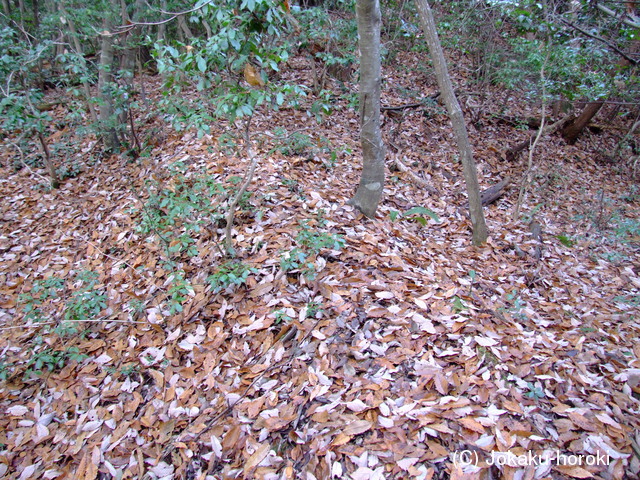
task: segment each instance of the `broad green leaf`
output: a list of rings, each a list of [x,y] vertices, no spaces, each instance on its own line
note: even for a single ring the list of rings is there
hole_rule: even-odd
[[[197,65],[199,70],[204,73],[206,70],[207,66],[206,62],[204,58],[200,56],[198,56],[196,57]]]
[[[404,214],[405,217],[415,214],[422,215],[426,215],[431,218],[437,222],[441,222],[437,214],[431,210],[425,207],[417,206],[407,210]]]

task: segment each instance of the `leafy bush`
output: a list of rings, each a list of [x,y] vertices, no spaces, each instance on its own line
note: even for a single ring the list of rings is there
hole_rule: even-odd
[[[96,289],[98,282],[98,273],[91,271],[83,271],[78,273],[76,278],[78,286],[72,293],[70,300],[67,304],[64,317],[68,320],[83,320],[95,318],[100,312],[106,308],[106,302],[107,298],[104,291]]]
[[[403,213],[394,210],[390,212],[390,217],[393,222],[399,217],[406,218],[412,218],[421,225],[424,226],[427,224],[426,216],[430,218],[437,222],[440,222],[438,215],[430,209],[425,207],[420,206],[416,206],[411,208]]]
[[[267,82],[267,71],[278,72],[280,63],[286,61],[289,55],[286,43],[280,37],[288,26],[280,4],[272,0],[253,0],[218,3],[208,3],[193,14],[194,21],[205,20],[215,33],[206,39],[192,38],[188,46],[177,42],[169,44],[157,43],[152,53],[165,80],[161,108],[169,117],[177,130],[196,127],[199,137],[210,132],[209,124],[218,116],[232,120],[252,115],[255,109],[261,105],[268,105],[275,110],[283,104],[287,95],[303,93],[298,87]],[[253,88],[238,80],[247,69],[255,69],[254,64],[263,70],[257,73],[255,82],[262,88]],[[200,92],[197,99],[184,95],[185,91],[195,90]]]
[[[286,272],[298,271],[311,280],[315,278],[317,274],[316,268],[314,260],[320,253],[322,249],[341,250],[345,243],[343,238],[338,235],[313,229],[309,226],[309,222],[304,221],[300,223],[299,231],[296,237],[297,246],[281,255],[281,268]],[[322,228],[327,224],[320,214],[318,220],[318,227]]]
[[[245,284],[250,274],[258,272],[257,270],[248,266],[244,263],[239,261],[228,261],[219,266],[214,274],[210,275],[207,279],[214,292],[219,292],[232,286],[239,286]]]
[[[78,333],[77,321],[90,320],[98,316],[107,306],[106,302],[107,298],[104,290],[98,287],[98,274],[91,271],[80,271],[76,276],[74,281],[70,282],[72,286],[67,286],[67,282],[60,278],[53,276],[43,280],[36,280],[30,292],[20,295],[20,300],[25,318],[40,322],[47,322],[55,325],[54,332],[61,337],[67,337]],[[54,321],[46,309],[52,310],[54,301],[61,301],[65,304],[62,321],[58,322]]]
[[[55,350],[51,348],[46,348],[40,351],[34,352],[27,364],[27,368],[25,372],[25,377],[27,377],[32,373],[41,374],[44,369],[51,372],[61,369],[70,361],[82,362],[87,356],[80,353],[78,347],[70,347],[64,350]]]
[[[216,200],[225,196],[227,188],[214,177],[206,173],[189,175],[185,164],[178,162],[170,166],[170,178],[165,182],[154,180],[148,181],[149,200],[140,208],[141,222],[138,228],[142,234],[153,234],[164,246],[168,258],[184,255],[190,258],[199,254],[194,236],[207,226],[215,225],[224,218],[224,211]]]
[[[187,296],[193,293],[193,289],[190,283],[186,280],[184,271],[171,264],[166,264],[166,269],[174,271],[173,272],[170,277],[170,282],[171,284],[168,293],[168,302],[169,312],[171,315],[179,313],[183,311],[183,304]]]

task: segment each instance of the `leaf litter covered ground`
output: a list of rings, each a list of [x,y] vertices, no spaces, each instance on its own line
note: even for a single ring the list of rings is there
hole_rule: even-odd
[[[284,478],[415,479],[637,478],[640,423],[639,260],[638,195],[628,170],[601,164],[602,152],[613,151],[618,139],[610,133],[589,132],[573,147],[554,136],[544,138],[535,153],[534,180],[517,222],[511,219],[527,158],[507,163],[500,152],[529,135],[489,115],[497,106],[485,103],[482,113],[462,94],[466,115],[477,119],[469,126],[484,189],[508,175],[515,184],[502,199],[485,209],[491,237],[484,247],[471,247],[462,176],[447,118],[441,106],[405,110],[403,118],[384,117],[389,163],[399,159],[430,186],[419,186],[409,174],[391,171],[377,219],[367,220],[346,204],[359,177],[358,119],[346,98],[335,97],[334,114],[319,125],[301,109],[256,115],[252,132],[272,132],[278,126],[330,141],[331,151],[313,147],[300,156],[286,156],[274,146],[273,135],[254,136],[261,161],[248,200],[238,213],[234,230],[235,247],[242,261],[253,269],[243,285],[217,290],[206,281],[222,262],[220,248],[224,222],[214,221],[196,235],[198,256],[177,259],[190,287],[176,294],[176,275],[166,269],[165,252],[156,235],[139,231],[149,196],[148,179],[167,190],[177,188],[169,166],[181,161],[187,179],[206,173],[222,181],[244,174],[247,158],[229,152],[216,140],[230,128],[221,124],[207,137],[166,132],[149,156],[133,161],[115,155],[93,165],[55,191],[41,189],[32,169],[12,170],[10,145],[3,149],[0,293],[1,297],[0,470],[8,478]],[[281,260],[292,253],[301,230],[344,240],[343,249],[323,248],[308,254],[316,277],[282,269]],[[387,77],[383,105],[408,104],[401,87],[420,88],[424,96],[434,93],[434,82],[399,73]],[[490,465],[490,452],[548,455],[552,460],[531,465]],[[583,465],[553,460],[558,452],[583,459]],[[180,312],[169,312],[175,294],[185,296]],[[458,461],[465,450],[477,466],[465,469]],[[424,207],[437,215],[401,215],[415,207]],[[43,284],[58,295],[30,304],[28,298],[42,299]],[[530,231],[533,218],[542,231],[541,242]],[[530,112],[514,110],[508,113],[525,118]],[[42,311],[29,316],[28,304]],[[309,74],[309,67],[288,74]]]

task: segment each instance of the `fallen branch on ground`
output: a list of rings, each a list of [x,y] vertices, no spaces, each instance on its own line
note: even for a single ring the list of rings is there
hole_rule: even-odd
[[[503,158],[509,161],[513,161],[520,152],[528,148],[538,134],[538,132],[530,134],[528,138],[520,143],[507,149],[503,154]],[[541,135],[544,136],[551,134],[561,129],[569,122],[573,120],[573,116],[569,115],[543,129]]]

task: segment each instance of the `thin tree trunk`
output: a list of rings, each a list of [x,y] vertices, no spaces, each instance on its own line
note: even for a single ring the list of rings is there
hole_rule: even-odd
[[[83,53],[73,19],[68,15],[64,7],[64,2],[59,2],[59,9],[61,14],[68,24],[73,44],[77,54],[83,63],[83,66],[86,67]],[[98,119],[92,100],[89,84],[87,80],[83,80],[82,84],[87,108],[90,114],[91,120],[94,124],[97,124]]]
[[[4,14],[7,16],[11,15],[10,14],[10,11],[9,0],[2,0],[2,5]]]
[[[238,190],[229,205],[226,219],[225,236],[225,245],[227,256],[235,257],[236,253],[233,247],[232,238],[232,230],[235,213],[238,203],[248,188],[253,178],[259,159],[255,154],[252,147],[249,131],[250,130],[251,116],[246,120],[244,136],[245,138],[245,145],[250,161],[248,169]]]
[[[117,150],[119,146],[119,142],[114,123],[113,112],[113,100],[108,90],[113,78],[111,70],[114,56],[113,39],[109,30],[108,20],[105,20],[103,26],[101,50],[98,86],[99,93],[101,100],[99,117],[101,126],[101,130],[106,150]]]
[[[157,42],[161,42],[164,41],[165,33],[166,29],[166,25],[164,24],[159,24],[158,27],[157,31],[156,40]]]
[[[187,23],[184,15],[180,15],[179,17],[178,15],[178,25],[180,29],[184,34],[185,38],[185,42],[189,42],[194,36]]]
[[[56,171],[55,166],[52,161],[50,153],[46,140],[44,136],[41,132],[38,132],[37,135],[42,148],[45,159],[45,164],[49,172],[51,185],[52,189],[57,189],[60,185],[60,181]]]
[[[468,195],[469,210],[473,231],[473,245],[480,245],[486,241],[488,234],[483,212],[476,167],[462,111],[454,92],[443,52],[436,29],[434,18],[427,0],[415,0],[436,73],[436,78],[451,120],[457,145],[460,153]]]
[[[158,25],[156,41],[160,42],[164,41],[165,34],[166,30],[166,24],[164,23],[160,23],[162,24]],[[166,12],[167,8],[167,4],[166,0],[162,0],[161,5],[161,10]]]
[[[603,100],[602,101],[592,102],[587,104],[580,115],[572,122],[565,127],[562,132],[562,136],[569,145],[574,144],[583,130],[597,113],[604,104]]]
[[[18,0],[18,3],[20,15],[20,24],[24,29],[24,21],[26,14],[25,6],[24,4],[24,0]]]
[[[381,69],[380,52],[380,32],[381,18],[379,0],[357,0],[356,9],[357,14],[360,58],[360,131],[363,159],[363,168],[358,188],[354,196],[348,203],[353,205],[368,217],[374,217],[383,192],[385,177],[385,152],[381,137],[380,114]]]
[[[34,17],[34,29],[36,32],[39,28],[40,21],[39,8],[38,0],[32,0],[33,13]]]

